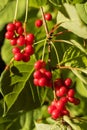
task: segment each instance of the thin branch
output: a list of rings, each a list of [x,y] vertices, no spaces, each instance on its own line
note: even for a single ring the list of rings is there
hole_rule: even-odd
[[[45,18],[43,8],[44,7],[40,7],[41,15],[42,13],[43,24],[46,32],[46,36],[49,37],[49,32],[47,24]]]
[[[18,0],[16,0],[16,5],[15,10],[14,21],[15,21],[17,17],[18,5]]]
[[[14,57],[13,57],[8,65],[6,65],[5,70],[8,70],[12,63],[13,63],[14,59]]]
[[[56,68],[62,69],[66,69],[75,70],[81,71],[81,68],[74,67],[68,66],[61,66],[57,65]]]
[[[26,0],[26,8],[25,19],[25,24],[27,22],[28,12],[28,0]]]

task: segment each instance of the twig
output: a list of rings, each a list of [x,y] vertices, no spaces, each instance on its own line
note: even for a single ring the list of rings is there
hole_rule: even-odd
[[[12,21],[15,21],[17,16],[18,6],[18,0],[16,0],[16,4],[15,11],[14,20]]]

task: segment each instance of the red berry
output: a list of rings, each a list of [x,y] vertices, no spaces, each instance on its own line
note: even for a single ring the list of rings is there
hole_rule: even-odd
[[[22,35],[24,31],[23,27],[20,26],[17,30],[17,33],[20,35]]]
[[[63,101],[59,100],[56,105],[58,110],[61,111],[63,110],[64,106],[65,105]]]
[[[56,96],[61,97],[60,93],[60,89],[58,88],[56,91]]]
[[[42,87],[47,85],[47,83],[48,83],[46,78],[43,77],[39,79],[39,86],[41,86]]]
[[[25,43],[25,37],[23,36],[19,36],[19,38],[17,40],[17,45],[19,46],[23,46]]]
[[[21,61],[22,59],[22,53],[17,53],[14,55],[14,59],[17,61]]]
[[[51,117],[55,120],[60,117],[61,113],[60,115],[60,112],[56,109],[52,111],[52,116]]]
[[[46,13],[44,16],[45,18],[45,20],[51,21],[52,19],[52,15],[50,13]]]
[[[45,73],[44,73],[47,77],[49,79],[53,78],[52,77],[52,73],[49,71],[45,71]]]
[[[68,97],[74,97],[75,93],[74,89],[69,89],[68,93]]]
[[[51,103],[51,105],[56,106],[56,105],[58,101],[59,100],[55,100],[55,98]]]
[[[48,113],[51,114],[52,114],[52,113],[56,108],[56,106],[50,105],[48,108]]]
[[[67,87],[71,86],[72,82],[73,81],[69,78],[65,79],[64,83]]]
[[[75,105],[79,105],[80,104],[80,100],[78,98],[74,98],[74,103]]]
[[[63,84],[63,82],[61,78],[59,78],[55,80],[54,83],[55,88],[58,87],[62,86]]]
[[[35,78],[33,81],[35,86],[39,86],[39,80]]]
[[[14,31],[15,29],[15,25],[13,23],[9,23],[6,28],[8,32],[9,31]]]
[[[61,97],[60,99],[65,105],[68,101],[67,97]]]
[[[16,27],[16,29],[17,29],[22,26],[22,23],[19,21],[15,21],[15,23],[14,23]]]
[[[28,62],[30,60],[30,56],[26,53],[23,53],[22,58],[22,59],[24,62]]]
[[[65,86],[61,86],[59,90],[60,92],[60,96],[65,96],[63,95],[67,94],[67,88]]]
[[[15,46],[12,50],[13,54],[20,53],[20,48],[16,47]]]
[[[42,26],[43,22],[43,21],[39,19],[35,21],[35,26],[39,28],[40,27]]]
[[[74,103],[75,99],[74,97],[67,97],[69,102]]]
[[[38,70],[36,71],[35,71],[33,75],[35,79],[36,78],[39,79],[43,77],[43,74]]]
[[[63,109],[65,110],[62,110],[62,114],[65,115],[69,116],[69,111],[67,109]]]
[[[39,60],[34,64],[34,68],[37,70],[45,67],[46,63],[44,61],[40,60]]]
[[[30,43],[28,44],[33,44],[34,40],[34,34],[30,33],[26,35],[26,40]]]
[[[17,44],[17,38],[13,38],[14,39],[11,39],[10,43],[13,47],[14,46]]]
[[[25,48],[25,53],[28,53],[30,55],[34,54],[34,47],[33,49],[32,45],[27,45]]]
[[[13,39],[14,34],[15,33],[11,31],[7,31],[5,34],[5,38],[9,39]]]

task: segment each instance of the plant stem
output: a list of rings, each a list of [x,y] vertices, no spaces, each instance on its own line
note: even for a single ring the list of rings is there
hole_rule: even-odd
[[[8,65],[6,65],[5,70],[8,70],[11,64],[13,63],[14,59],[13,57]]]
[[[46,33],[47,39],[49,36],[49,32],[48,28],[44,15],[43,7],[40,7],[40,10],[42,15],[43,23]]]
[[[26,37],[26,26],[28,15],[28,0],[26,0],[26,10],[25,14],[24,27],[24,34]]]
[[[26,7],[25,18],[25,22],[24,20],[25,24],[27,22],[28,12],[28,0],[26,0]]]
[[[15,11],[14,20],[13,20],[14,22],[17,18],[17,14],[18,8],[18,0],[16,0],[16,4]]]
[[[48,55],[49,53],[48,59],[49,69],[51,72],[51,63],[50,65],[51,61],[51,41],[49,39],[49,32],[48,28],[44,15],[43,7],[40,7],[41,15],[42,13],[43,24],[45,29],[46,35],[48,42],[47,40],[48,44]]]

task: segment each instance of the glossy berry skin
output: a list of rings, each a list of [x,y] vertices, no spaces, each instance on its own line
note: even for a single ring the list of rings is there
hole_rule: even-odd
[[[22,61],[27,62],[30,60],[30,56],[26,53],[25,52],[22,56]]]
[[[47,13],[44,15],[45,19],[45,20],[50,21],[52,20],[52,15],[49,13]]]
[[[74,89],[69,89],[68,93],[68,97],[74,97],[75,93]]]
[[[45,71],[44,75],[45,73],[45,75],[48,79],[49,81],[52,77],[52,73],[49,71]]]
[[[33,49],[32,45],[27,45],[25,48],[25,53],[29,54],[30,55],[34,54],[34,47]]]
[[[62,115],[66,115],[69,116],[69,111],[67,109],[63,109],[65,110],[62,110]]]
[[[36,63],[35,61],[34,68],[37,70],[43,68],[47,65],[46,64],[44,61],[40,60],[39,59]]]
[[[26,35],[26,40],[30,43],[28,44],[33,44],[34,40],[34,34],[30,33]]]
[[[35,86],[39,86],[39,80],[36,78],[34,78],[33,82]]]
[[[42,26],[43,22],[41,19],[39,19],[35,21],[35,26],[38,27],[38,28]]]
[[[51,114],[52,114],[53,110],[57,109],[55,108],[57,107],[53,105],[49,105],[51,106],[48,106],[48,113]]]
[[[60,101],[62,101],[65,105],[68,101],[67,97],[62,97],[61,96]]]
[[[22,26],[22,23],[19,21],[15,21],[15,23],[14,23],[16,27],[16,29],[17,29]]]
[[[17,38],[13,38],[14,39],[11,39],[10,43],[13,47],[14,46],[17,44]]]
[[[13,23],[9,23],[6,28],[8,32],[9,31],[14,31],[15,29],[15,25]]]
[[[43,77],[42,73],[38,70],[34,72],[33,77],[39,79]]]
[[[11,31],[7,31],[5,34],[5,38],[8,39],[13,39],[14,34],[15,33]]]
[[[65,105],[63,101],[59,100],[56,105],[58,110],[61,111],[63,110],[64,106]]]
[[[72,83],[72,80],[70,78],[66,78],[68,79],[65,79],[64,84],[68,87],[70,87]]]
[[[39,86],[43,87],[47,85],[47,79],[43,77],[39,79]]]
[[[22,59],[22,53],[17,53],[14,55],[14,59],[17,61],[21,61]]]
[[[19,46],[23,46],[25,43],[25,37],[23,36],[19,36],[19,38],[17,40],[17,45]]]
[[[60,117],[60,112],[56,109],[52,111],[51,117],[55,120]]]
[[[67,94],[67,88],[65,86],[61,86],[59,92],[60,90],[60,96],[65,96],[63,95]]]
[[[12,50],[12,52],[13,54],[20,53],[20,48],[16,47],[15,46]]]
[[[23,27],[19,27],[17,30],[17,33],[20,35],[22,35],[24,31]]]

